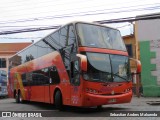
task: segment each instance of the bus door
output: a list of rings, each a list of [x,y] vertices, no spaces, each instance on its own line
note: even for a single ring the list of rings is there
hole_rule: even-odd
[[[45,75],[46,78],[45,79],[46,85],[45,83],[44,90],[44,102],[49,103],[51,103],[51,89],[53,82],[51,76],[52,72],[50,71],[52,71],[52,67],[48,67],[50,68],[45,68],[45,70],[44,70],[46,74]]]
[[[45,102],[50,103],[52,103],[51,98],[53,98],[53,92],[56,85],[57,84],[61,83],[60,82],[60,79],[56,66],[51,66],[53,67],[45,68],[45,73],[48,73],[45,75],[46,79],[45,78],[46,82],[45,80],[46,83],[44,87],[45,87],[44,90],[45,91],[44,94],[45,92],[44,98]]]
[[[30,73],[25,73],[21,75],[21,78],[22,78],[23,87],[25,87],[26,100],[30,101],[30,98],[31,98],[31,86],[30,86],[30,79],[31,79],[31,76]],[[21,92],[22,92],[22,91]],[[22,94],[22,93],[21,93]]]
[[[80,83],[81,85],[80,80],[80,71],[79,60],[77,57],[77,59],[72,61],[71,64],[71,76],[70,74],[71,80],[71,105],[76,106],[80,105],[81,103],[81,95],[82,91],[81,87]]]

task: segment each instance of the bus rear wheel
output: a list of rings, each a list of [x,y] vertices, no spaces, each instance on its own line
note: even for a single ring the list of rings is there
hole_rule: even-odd
[[[63,109],[62,96],[61,92],[59,90],[57,91],[56,92],[54,98],[55,106],[58,110],[62,110]]]

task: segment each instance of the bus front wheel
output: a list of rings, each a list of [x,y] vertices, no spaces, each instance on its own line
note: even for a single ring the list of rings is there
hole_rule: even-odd
[[[63,109],[62,96],[61,92],[59,90],[57,91],[56,92],[54,98],[55,106],[57,109],[62,110]]]

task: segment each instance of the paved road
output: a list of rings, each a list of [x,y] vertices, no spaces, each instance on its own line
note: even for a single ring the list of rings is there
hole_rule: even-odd
[[[124,114],[125,113],[130,113],[127,111],[130,111],[136,115],[136,111],[160,111],[160,98],[142,98],[144,97],[139,98],[133,97],[132,102],[130,103],[125,104],[109,105],[104,105],[102,110],[98,110],[95,108],[83,108],[69,107],[65,107],[64,111],[60,111],[56,110],[54,106],[49,104],[37,103],[32,102],[21,104],[17,104],[14,99],[9,98],[1,99],[0,100],[0,111],[12,111],[16,112],[17,111],[21,113],[26,111],[33,112],[42,112],[42,117],[43,115],[44,114],[53,117],[41,118],[40,119],[50,120],[51,119],[59,119],[57,120],[64,119],[72,120],[78,119],[82,120],[88,118],[86,119],[94,120],[92,119],[98,120],[96,119],[109,120],[118,120],[123,119],[121,120],[128,119],[126,120],[139,119],[145,119],[143,120],[149,119],[153,120],[156,119],[160,119],[160,117],[136,117],[105,117],[107,116],[116,113],[120,114],[120,113]],[[26,119],[30,120],[31,118],[18,118],[17,117],[15,118],[11,118],[13,119],[15,120],[20,119],[21,120]],[[0,118],[1,119],[5,120],[9,120],[10,118]],[[32,118],[33,119],[37,120],[40,118]]]

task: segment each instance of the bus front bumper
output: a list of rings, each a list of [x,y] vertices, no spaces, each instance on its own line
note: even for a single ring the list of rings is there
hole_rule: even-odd
[[[128,91],[130,92],[118,95],[99,95],[87,93],[86,92],[85,97],[83,102],[83,106],[88,107],[103,105],[111,104],[115,104],[128,103],[131,101],[132,97],[132,91]]]

